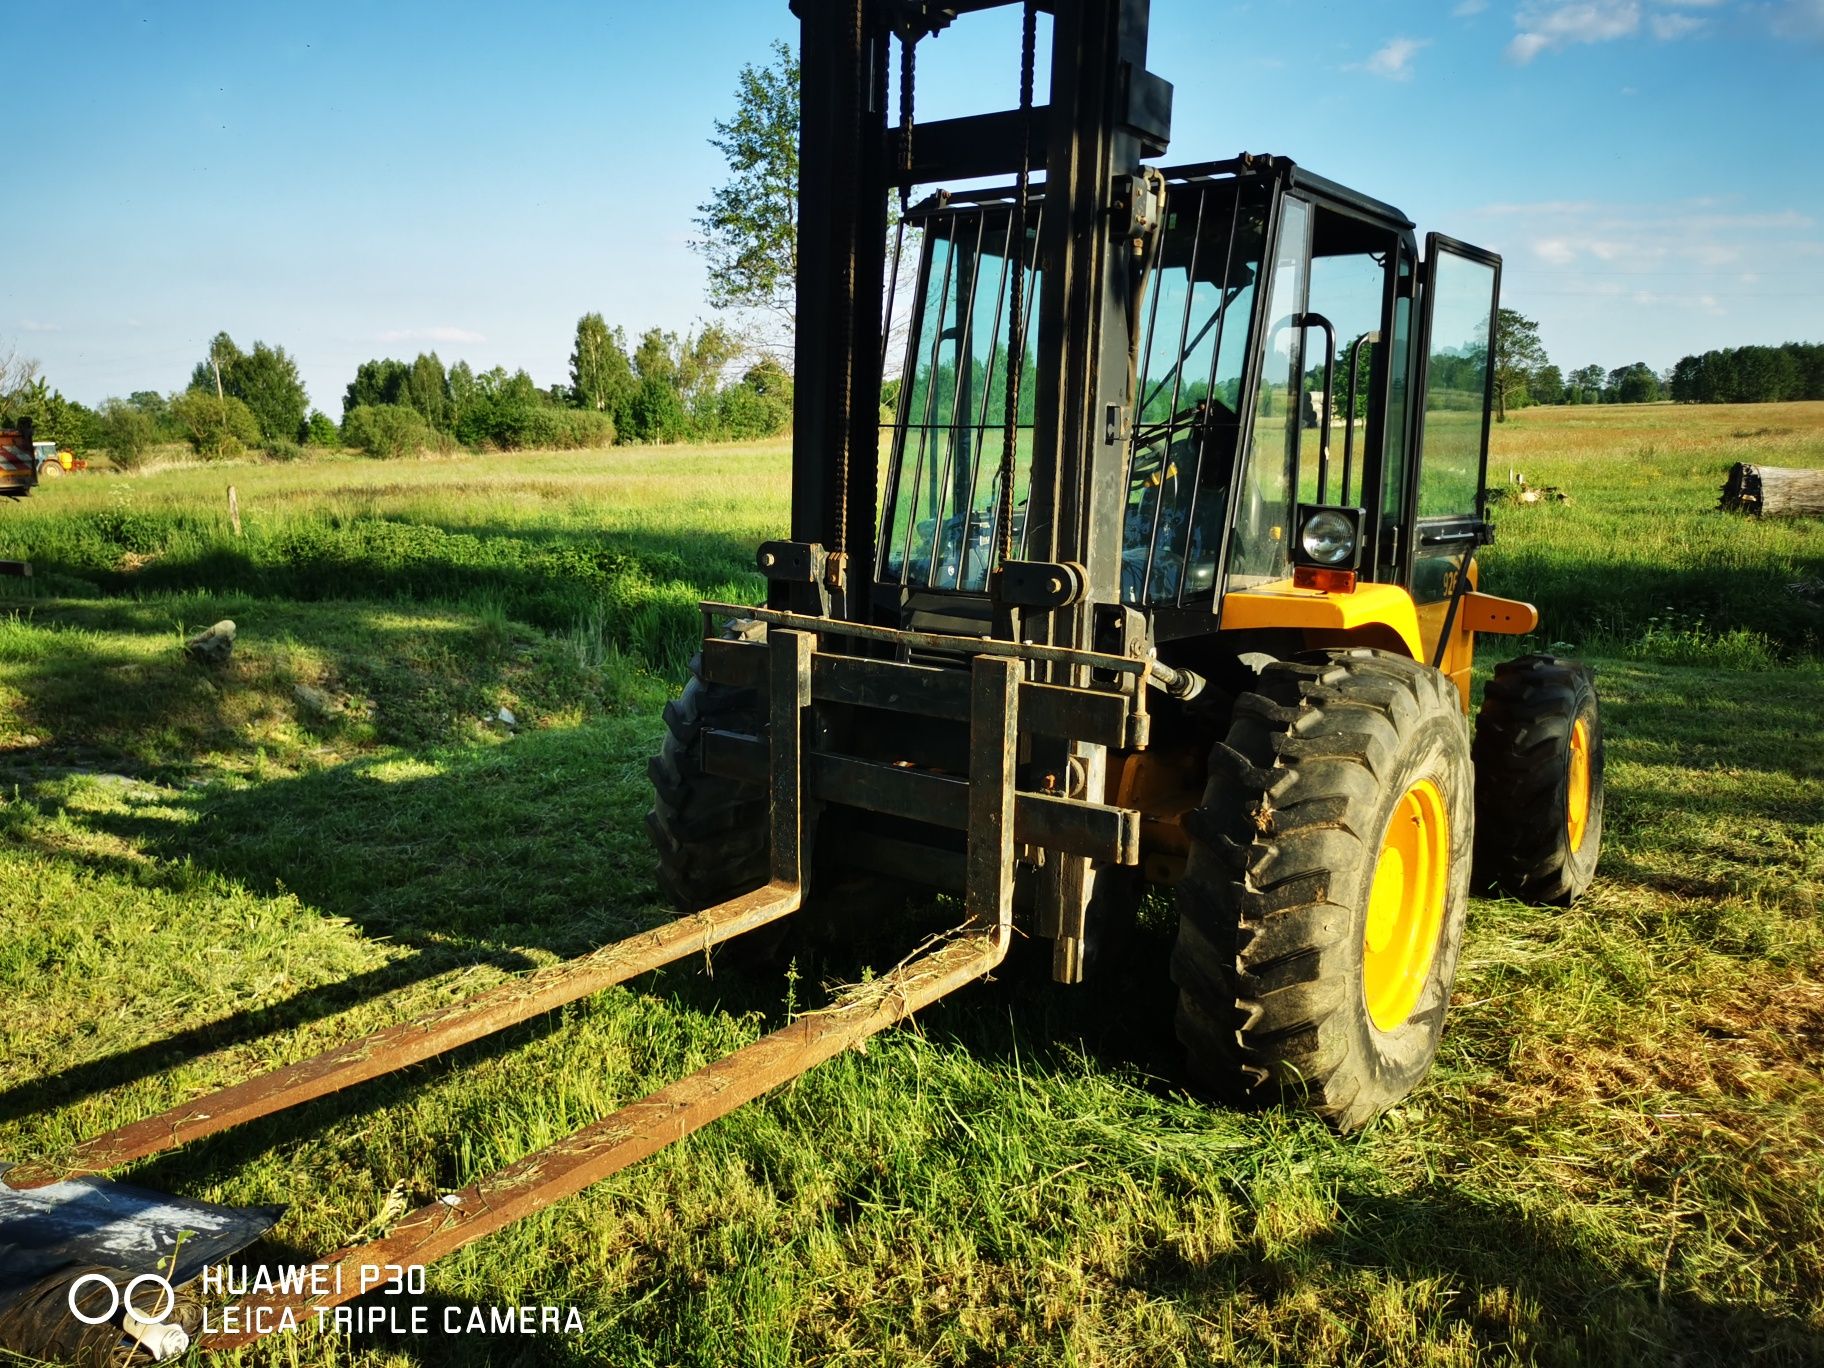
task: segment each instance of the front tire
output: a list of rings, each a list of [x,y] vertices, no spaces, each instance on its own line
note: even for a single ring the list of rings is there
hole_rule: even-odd
[[[647,765],[654,800],[645,823],[657,857],[657,881],[662,894],[680,916],[698,912],[761,887],[770,877],[770,810],[766,787],[711,774],[703,764],[704,731],[714,729],[767,737],[767,724],[761,695],[755,689],[731,687],[704,679],[701,655],[692,659],[686,688],[664,710],[665,733],[660,750]],[[811,876],[803,907],[789,917],[751,931],[717,951],[743,967],[759,969],[776,962],[787,949],[887,915],[909,895],[905,887],[868,872],[848,869],[817,851],[813,839]],[[736,640],[765,641],[766,629],[759,621],[742,619],[730,624],[725,635]]]
[[[700,655],[690,662],[690,677],[682,694],[664,708],[666,733],[660,750],[647,767],[654,790],[654,804],[645,821],[658,858],[658,882],[663,895],[681,915],[700,911],[765,884],[770,870],[768,805],[764,788],[708,773],[702,764],[703,731],[714,728],[760,734],[760,701],[756,691],[713,684],[703,679]],[[732,625],[728,634],[737,640],[763,640],[765,628],[757,622],[743,620]]]
[[[1214,748],[1203,804],[1184,818],[1192,850],[1179,888],[1180,920],[1171,973],[1179,989],[1177,1027],[1193,1077],[1231,1101],[1252,1105],[1285,1095],[1303,1102],[1340,1130],[1357,1129],[1408,1094],[1426,1074],[1438,1049],[1467,912],[1474,827],[1469,743],[1456,690],[1440,673],[1405,658],[1368,650],[1337,650],[1265,667],[1255,691],[1239,697],[1227,739]]]

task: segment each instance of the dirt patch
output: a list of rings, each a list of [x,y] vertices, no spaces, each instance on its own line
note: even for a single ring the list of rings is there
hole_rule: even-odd
[[[1813,1088],[1824,1069],[1824,981],[1809,972],[1752,978],[1712,998],[1691,1005],[1690,1013],[1656,1022],[1617,1022],[1619,1038],[1521,1041],[1513,1056],[1506,1080],[1496,1090],[1516,1089],[1530,1094],[1534,1106],[1581,1102],[1599,1104],[1670,1093],[1692,1098],[1780,1100]]]

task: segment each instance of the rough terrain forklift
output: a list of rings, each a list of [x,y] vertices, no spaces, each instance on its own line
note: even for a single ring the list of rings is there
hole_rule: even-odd
[[[1535,655],[1497,667],[1472,738],[1466,719],[1474,636],[1533,631],[1531,607],[1477,592],[1499,260],[1412,226],[1397,210],[1271,156],[1157,169],[1169,143],[1172,88],[1146,69],[1147,0],[795,0],[803,34],[797,362],[791,535],[758,548],[766,605],[704,604],[704,647],[652,767],[660,883],[683,915],[648,932],[0,1173],[0,1347],[56,1359],[232,1348],[293,1327],[373,1286],[369,1272],[424,1265],[613,1173],[999,967],[1018,931],[1051,941],[1054,977],[1082,981],[1147,884],[1177,885],[1177,1024],[1197,1080],[1239,1101],[1294,1097],[1344,1128],[1362,1125],[1417,1084],[1437,1050],[1473,879],[1512,895],[1566,903],[1592,878],[1601,834],[1602,735],[1587,671]],[[327,1256],[308,1277],[256,1287],[206,1325],[184,1284],[255,1239],[278,1215],[172,1198],[95,1176],[421,1061],[801,913],[856,873],[961,896],[962,924],[884,974],[666,1087]],[[1016,3],[1023,15],[1017,108],[920,124],[914,102],[918,46],[973,13]],[[908,314],[895,420],[879,421],[887,340]],[[1040,16],[1050,16],[1049,98],[1038,103]],[[852,897],[836,916],[878,916]]]
[[[1511,895],[1566,902],[1591,880],[1601,838],[1601,733],[1588,672],[1536,655],[1498,667],[1472,741],[1466,723],[1475,635],[1532,632],[1533,608],[1476,591],[1474,555],[1492,536],[1483,511],[1500,259],[1437,233],[1420,244],[1400,211],[1270,155],[1155,169],[1169,142],[1173,88],[1146,70],[1147,0],[1024,5],[1022,103],[1015,111],[919,125],[912,104],[918,43],[989,3],[805,3],[798,363],[791,537],[760,548],[767,606],[704,605],[712,626],[656,761],[651,827],[667,894],[690,912],[768,882],[815,891],[857,869],[961,895],[973,927],[1023,928],[1052,942],[1055,978],[1080,982],[1146,885],[1177,885],[1177,1026],[1196,1079],[1235,1100],[1294,1093],[1342,1128],[1359,1126],[1412,1089],[1436,1053],[1474,877]],[[877,421],[886,338],[904,320],[894,421]],[[1038,10],[1051,14],[1050,103],[1035,108]],[[885,77],[892,34],[900,43],[899,118],[888,114]],[[891,237],[888,187],[902,196]]]

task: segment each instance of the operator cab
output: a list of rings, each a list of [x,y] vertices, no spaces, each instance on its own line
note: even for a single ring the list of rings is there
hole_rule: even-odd
[[[1130,321],[1133,411],[1123,415],[1126,461],[1120,588],[1122,603],[1152,613],[1156,641],[1207,634],[1229,594],[1283,587],[1298,562],[1329,562],[1362,580],[1408,585],[1421,612],[1447,599],[1464,552],[1487,539],[1482,509],[1499,258],[1434,233],[1421,256],[1411,221],[1396,209],[1270,156],[1168,170],[1165,219],[1142,254],[1138,316]],[[882,441],[887,448],[876,605],[906,626],[988,620],[988,578],[997,547],[1015,209],[1007,191],[970,196],[936,196],[907,213],[907,230],[922,256],[908,320],[897,412]],[[1032,444],[1044,202],[1038,195],[1026,214],[1027,370],[1020,388],[1012,524],[1013,555],[1024,556]],[[1341,516],[1318,525],[1320,558],[1301,546],[1319,509]]]

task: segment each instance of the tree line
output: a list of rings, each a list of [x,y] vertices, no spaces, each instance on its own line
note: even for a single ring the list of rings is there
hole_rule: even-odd
[[[478,451],[599,447],[612,444],[749,439],[777,435],[790,426],[792,403],[790,375],[775,361],[760,360],[729,379],[743,349],[730,333],[714,324],[684,336],[658,328],[649,329],[630,350],[623,329],[609,327],[598,312],[579,318],[570,363],[570,382],[541,389],[523,369],[510,374],[502,366],[478,374],[463,360],[446,368],[434,351],[411,360],[377,359],[362,364],[343,395],[342,442],[378,455],[462,445]]]
[[[40,436],[79,451],[105,450],[116,467],[133,468],[157,445],[183,443],[205,459],[228,458],[253,450],[289,460],[308,447],[349,447],[380,457],[464,447],[478,451],[592,448],[611,444],[754,439],[786,432],[792,417],[792,382],[785,368],[770,358],[740,367],[742,348],[731,334],[715,324],[685,335],[653,327],[630,348],[622,328],[609,328],[600,313],[589,313],[578,320],[568,382],[540,388],[523,369],[510,373],[500,366],[477,374],[465,360],[446,366],[434,351],[407,361],[385,357],[361,363],[343,395],[340,421],[311,406],[295,360],[283,347],[258,341],[245,351],[226,333],[217,334],[180,392],[138,391],[89,408],[50,388],[35,363],[10,352],[0,360],[0,426],[30,418]]]
[[[1549,360],[1539,335],[1537,322],[1509,308],[1501,308],[1498,317],[1495,358],[1495,394],[1498,420],[1504,420],[1508,409],[1537,405],[1561,405],[1656,402],[1663,398],[1667,378],[1642,361],[1607,369],[1595,363],[1566,372]]]
[[[1670,399],[1683,403],[1743,403],[1824,400],[1824,344],[1786,343],[1779,347],[1749,346],[1685,356],[1673,367],[1666,381]]]
[[[1505,307],[1499,313],[1495,370],[1498,413],[1504,417],[1506,409],[1534,404],[1649,403],[1668,399],[1683,403],[1741,403],[1824,400],[1824,344],[1788,343],[1778,346],[1750,346],[1686,356],[1669,369],[1658,373],[1642,361],[1607,370],[1595,363],[1566,373],[1550,362],[1539,339],[1537,322]]]

